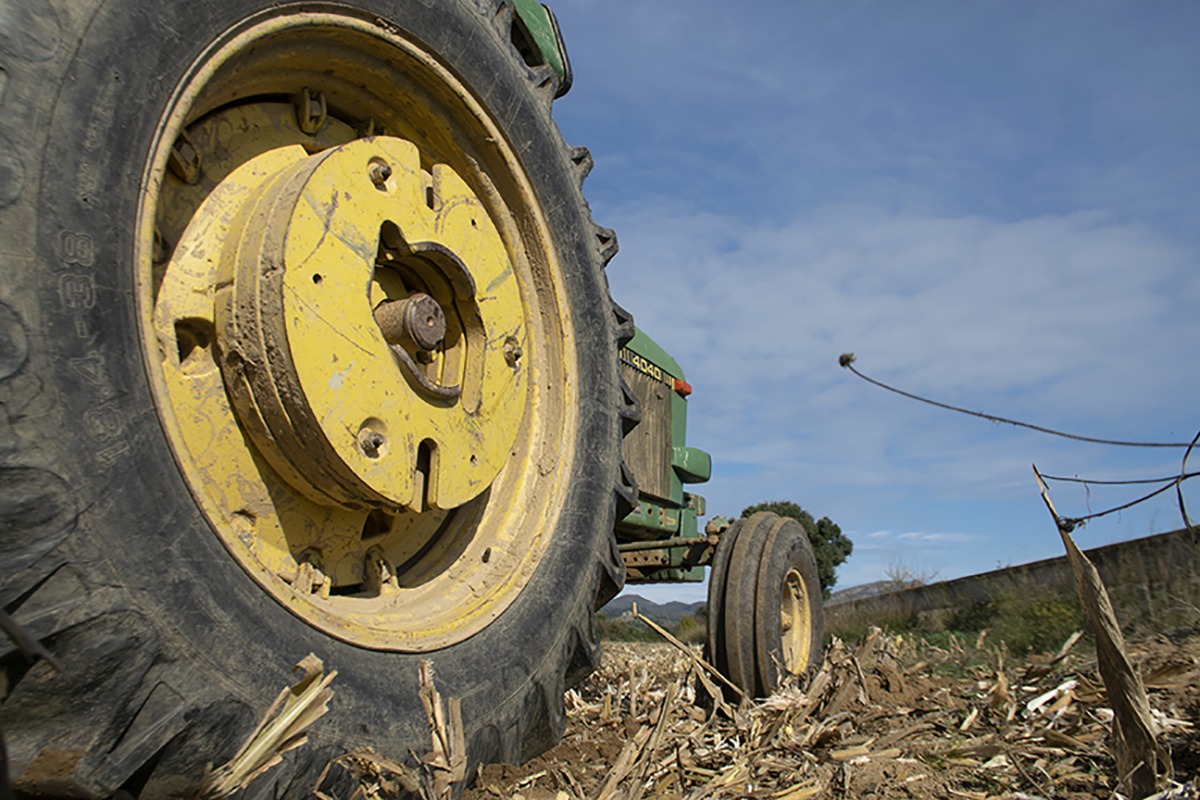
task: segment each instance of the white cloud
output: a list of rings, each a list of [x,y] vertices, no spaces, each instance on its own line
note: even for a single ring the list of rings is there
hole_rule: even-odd
[[[615,219],[625,250],[609,271],[615,293],[649,332],[667,343],[689,372],[724,382],[723,405],[740,411],[755,394],[801,376],[810,390],[800,403],[840,404],[846,373],[831,368],[842,349],[856,349],[862,369],[885,380],[895,375],[914,391],[956,395],[963,403],[1003,391],[1039,399],[1055,388],[1075,405],[1072,415],[1105,416],[1146,409],[1146,396],[1186,387],[1191,379],[1162,365],[1187,356],[1200,326],[1175,297],[1199,291],[1200,275],[1195,256],[1139,226],[1107,222],[1095,213],[1005,223],[977,218],[939,219],[884,215],[874,208],[830,208],[782,227],[756,226],[709,214],[692,215],[660,204],[628,210]],[[788,415],[788,407],[772,405],[767,413]]]
[[[1015,501],[1030,519],[1045,514],[1032,488],[1031,460],[1050,472],[1127,473],[1130,466],[1170,474],[1177,454],[1115,454],[929,408],[867,385],[835,364],[840,351],[855,350],[864,373],[939,400],[1082,433],[1159,440],[1192,426],[1198,376],[1188,368],[1200,325],[1187,303],[1200,280],[1197,255],[1142,225],[1117,222],[1096,212],[1006,222],[976,217],[956,219],[894,215],[866,207],[831,206],[781,226],[755,225],[717,214],[690,214],[662,200],[612,219],[621,233],[624,252],[609,268],[614,294],[635,314],[639,324],[680,361],[695,389],[690,405],[689,442],[714,454],[714,482],[701,489],[715,513],[735,514],[746,505],[768,499],[791,499],[846,526],[877,531],[866,538],[885,541],[878,527],[898,520],[877,517],[914,504]],[[996,552],[996,541],[966,550],[945,548],[979,544],[973,527],[995,533],[1007,511],[986,519],[955,522],[951,531],[892,536],[956,563],[1014,561],[1046,556],[1041,543]]]
[[[947,542],[962,543],[979,540],[980,536],[964,533],[947,532],[941,533],[931,533],[914,531],[901,534],[895,538],[909,542],[934,544]]]

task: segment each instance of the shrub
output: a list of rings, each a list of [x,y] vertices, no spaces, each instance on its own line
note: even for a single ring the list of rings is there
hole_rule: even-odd
[[[675,630],[674,635],[682,642],[686,644],[703,644],[707,638],[707,628],[706,619],[701,617],[697,614],[685,616],[681,619]]]
[[[658,641],[659,637],[641,623],[631,623],[619,619],[611,620],[601,613],[597,615],[597,627],[601,641],[642,642]]]
[[[977,601],[951,612],[944,623],[947,630],[963,633],[975,633],[988,628],[994,641],[1004,641],[1012,652],[1019,653],[1029,651],[1042,652],[1055,650],[1074,632],[1084,627],[1078,596],[1074,593],[1042,594],[1031,592],[1022,594],[1006,594],[984,601]]]

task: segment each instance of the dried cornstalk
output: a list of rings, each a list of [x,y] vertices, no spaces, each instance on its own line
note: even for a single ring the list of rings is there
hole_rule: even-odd
[[[1056,523],[1073,573],[1085,620],[1095,635],[1098,666],[1115,714],[1113,722],[1115,756],[1122,784],[1128,779],[1132,800],[1140,800],[1154,793],[1160,764],[1169,772],[1170,760],[1156,742],[1157,731],[1141,679],[1131,663],[1109,596],[1096,568],[1079,549],[1070,534],[1070,526],[1064,523],[1055,510],[1045,485],[1035,465],[1034,469],[1044,501]]]
[[[1007,679],[1003,671],[998,671],[996,681],[989,695],[989,708],[995,712],[999,712],[1011,705],[1015,704],[1010,695]]]
[[[41,658],[58,671],[62,671],[62,666],[45,648],[40,642],[31,636],[14,620],[0,608],[0,628],[18,648],[28,662],[32,662],[37,658]]]
[[[723,675],[714,667],[696,656],[689,648],[655,622],[637,613],[636,604],[632,607],[634,617],[648,626],[670,643],[686,654],[698,668],[702,669],[718,679],[740,697],[745,697],[744,692]]]
[[[335,670],[323,676],[323,662],[311,653],[294,666],[292,673],[303,669],[304,675],[295,685],[282,691],[234,758],[224,766],[206,772],[197,795],[202,800],[220,800],[247,786],[252,780],[280,762],[284,753],[307,742],[306,729],[328,711],[328,703],[333,694],[329,684],[337,674]]]
[[[368,748],[351,751],[331,761],[320,774],[312,793],[321,800],[334,800],[319,789],[331,767],[337,765],[348,771],[358,781],[362,795],[373,800],[390,800],[401,797],[403,793],[423,797],[418,773],[407,766],[379,754]]]
[[[771,796],[776,800],[807,800],[820,794],[824,787],[819,784],[809,784],[807,785],[800,785]]]
[[[635,765],[635,758],[651,735],[651,729],[647,726],[642,726],[631,740],[627,741],[620,754],[617,761],[598,794],[596,800],[607,800],[615,795],[620,783],[629,773]]]
[[[440,694],[434,684],[434,672],[432,662],[424,660],[420,666],[420,687],[419,694],[425,709],[431,730],[432,751],[422,762],[434,770],[433,784],[435,796],[447,799],[451,793],[451,785],[464,781],[466,770],[466,752],[461,710],[461,701],[456,698],[450,700],[448,716]]]
[[[653,764],[653,758],[661,740],[663,734],[669,724],[670,714],[679,686],[674,682],[670,682],[667,687],[665,696],[659,710],[657,722],[650,737],[639,758],[642,766],[639,776],[629,794],[630,800],[640,800],[644,790],[644,785]]]

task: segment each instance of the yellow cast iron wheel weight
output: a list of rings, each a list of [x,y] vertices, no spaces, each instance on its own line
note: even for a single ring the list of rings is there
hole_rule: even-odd
[[[453,509],[480,495],[506,461],[524,410],[524,377],[513,349],[525,337],[520,294],[503,243],[478,200],[458,176],[442,164],[434,169],[443,211],[435,214],[425,203],[418,151],[409,141],[375,136],[297,160],[255,185],[236,213],[217,269],[216,316],[222,375],[241,421],[272,466],[317,501],[413,508]],[[418,470],[420,448],[428,449],[428,471]],[[192,223],[204,225],[205,206]]]

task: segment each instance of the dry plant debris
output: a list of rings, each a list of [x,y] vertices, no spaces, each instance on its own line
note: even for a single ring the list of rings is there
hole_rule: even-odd
[[[432,751],[419,759],[410,749],[410,756],[419,762],[417,769],[366,748],[354,750],[329,762],[319,777],[311,793],[320,800],[335,800],[334,796],[322,790],[326,777],[335,767],[347,773],[354,779],[356,787],[348,800],[398,800],[403,797],[417,797],[423,800],[450,800],[466,778],[466,752],[460,700],[452,698],[447,705],[436,687],[432,662],[424,660],[420,666],[420,695],[430,728]]]
[[[468,800],[644,800],[648,798],[710,799],[744,797],[798,800],[805,798],[933,798],[979,800],[998,798],[1055,798],[1059,800],[1126,796],[1111,750],[1113,715],[1094,658],[1079,654],[1075,635],[1057,653],[1015,662],[1002,645],[988,648],[986,637],[964,642],[951,637],[948,648],[875,631],[852,647],[835,639],[819,672],[759,702],[726,703],[697,663],[699,652],[665,644],[608,643],[600,670],[567,696],[568,732],[558,746],[525,766],[493,765],[480,768]],[[1200,793],[1200,741],[1195,727],[1200,710],[1200,634],[1177,643],[1163,638],[1129,648],[1144,680],[1161,743],[1173,754],[1174,780],[1160,787],[1162,798],[1196,798]],[[718,697],[704,708],[698,696]]]
[[[1062,519],[1057,512],[1039,472],[1034,466],[1042,497],[1058,528],[1073,573],[1085,620],[1095,635],[1099,671],[1114,712],[1112,746],[1121,778],[1118,785],[1129,790],[1134,800],[1141,800],[1154,792],[1160,774],[1173,774],[1170,758],[1157,741],[1159,730],[1149,707],[1143,682],[1131,663],[1119,625],[1106,588],[1095,567],[1077,546],[1070,534],[1077,522]],[[1182,493],[1179,506],[1183,512]]]
[[[283,754],[307,742],[306,729],[328,711],[328,704],[334,694],[328,686],[337,674],[335,670],[325,675],[322,661],[311,653],[293,667],[292,672],[303,671],[303,676],[295,685],[282,690],[246,742],[230,762],[205,774],[197,796],[203,800],[220,800],[247,786],[254,778],[281,762]]]

